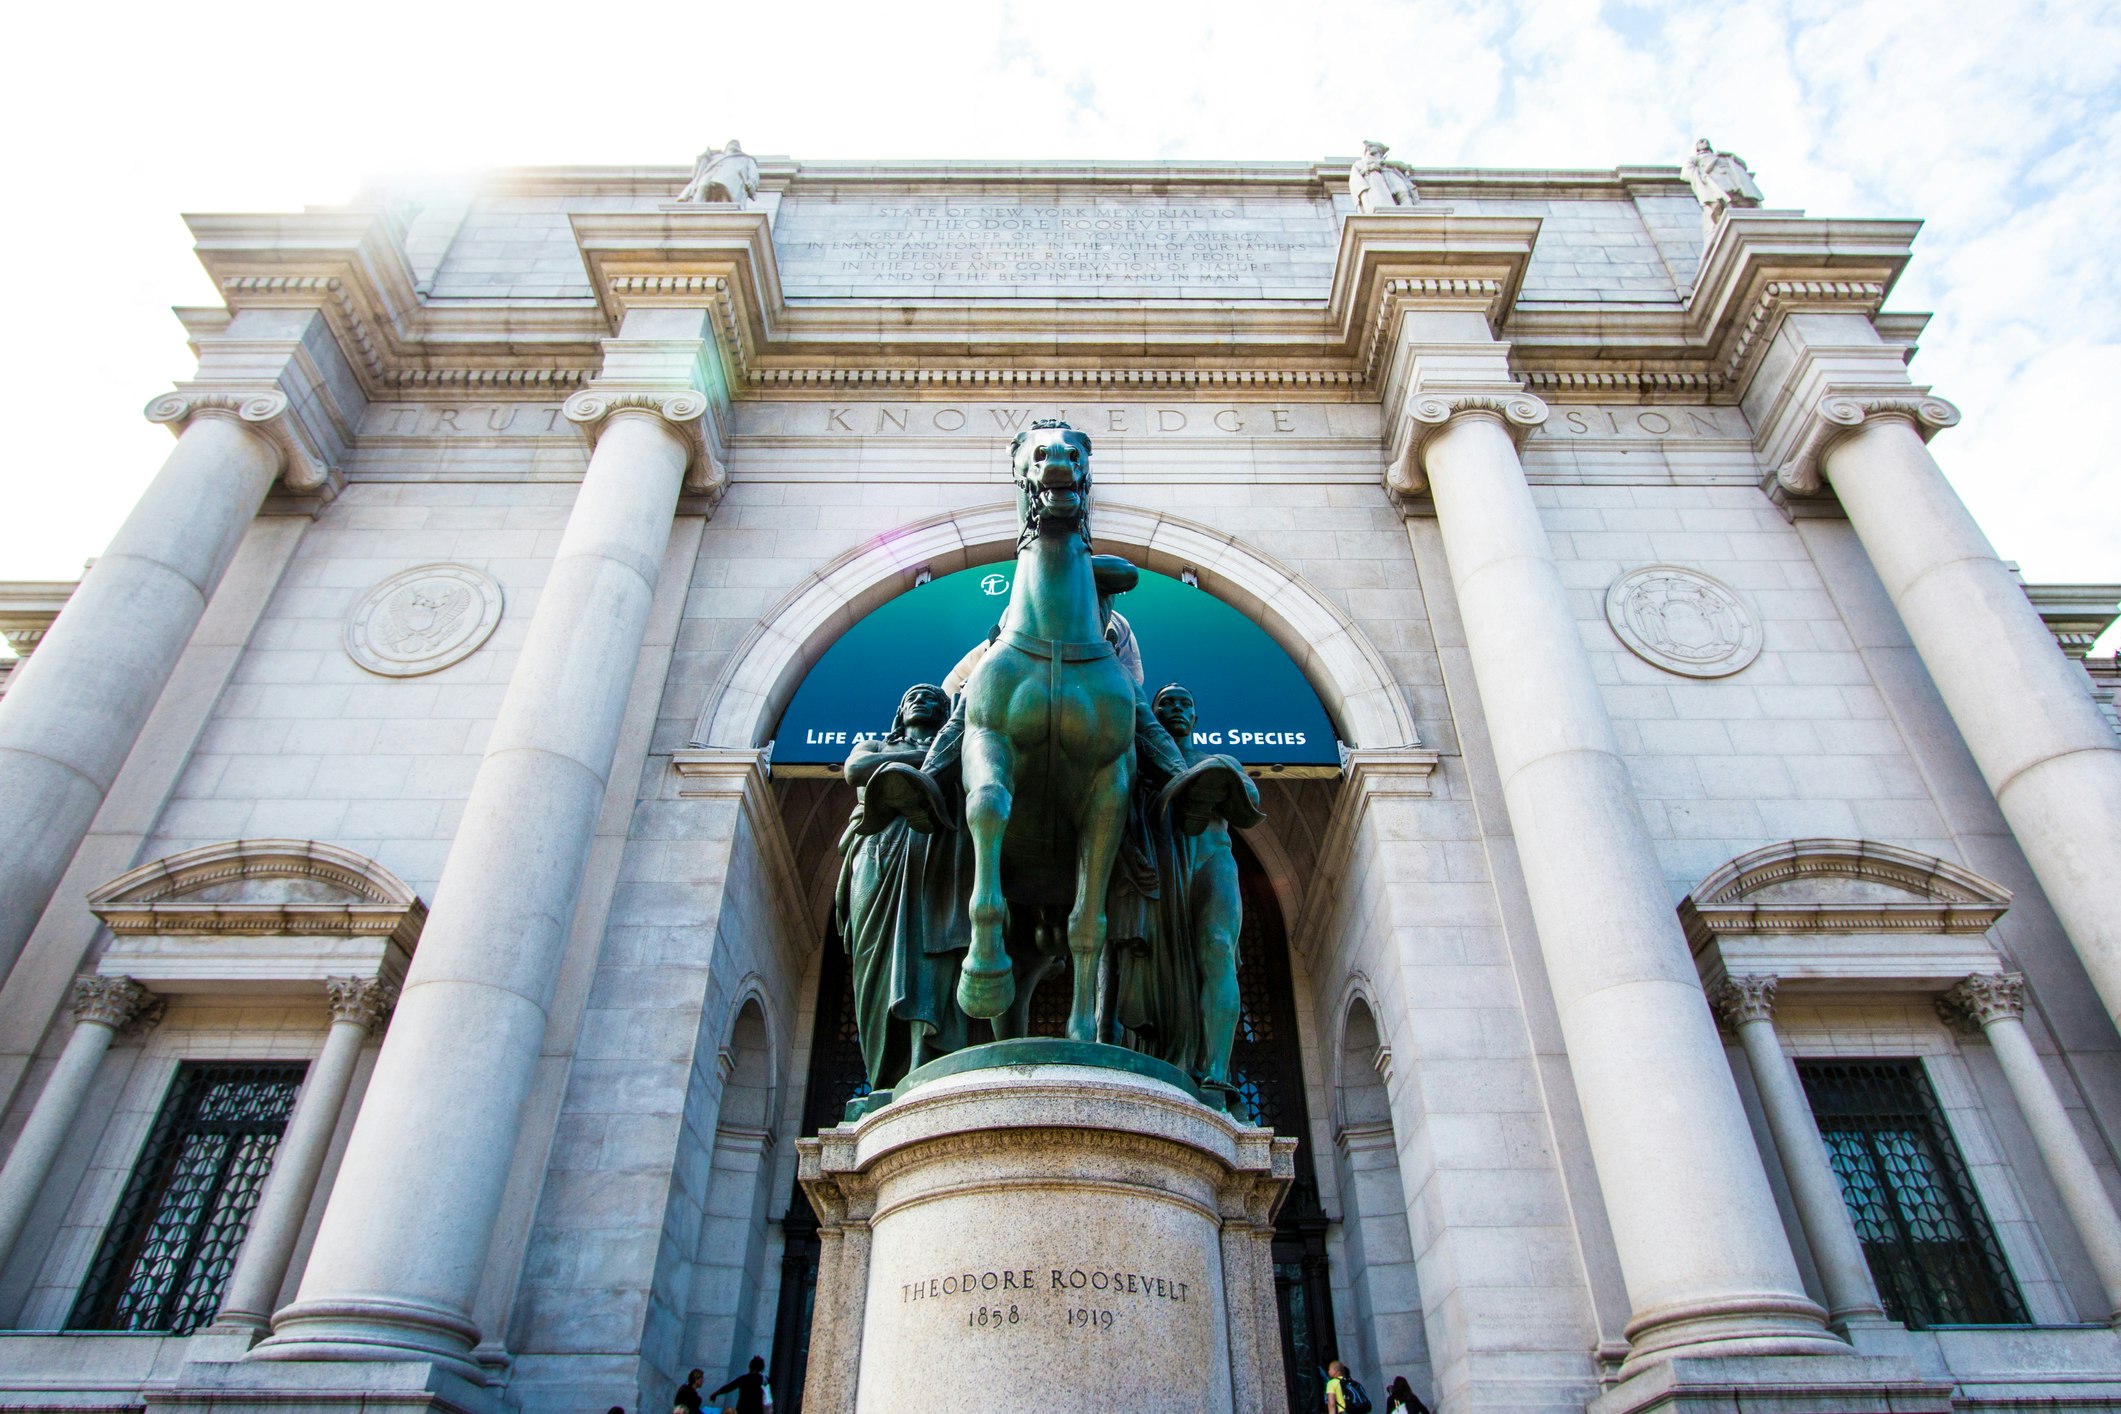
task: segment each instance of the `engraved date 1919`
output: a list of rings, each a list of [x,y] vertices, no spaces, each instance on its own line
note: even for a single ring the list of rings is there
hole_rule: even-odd
[[[1092,1331],[1109,1330],[1115,1323],[1115,1312],[1110,1309],[1074,1308],[1066,1311],[1066,1323],[1069,1327]]]

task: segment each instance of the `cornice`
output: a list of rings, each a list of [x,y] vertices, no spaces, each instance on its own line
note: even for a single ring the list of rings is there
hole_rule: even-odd
[[[2024,593],[2067,656],[2081,660],[2086,657],[2100,636],[2121,616],[2121,584],[2025,584]],[[0,616],[0,632],[6,632],[6,619]],[[4,615],[5,599],[0,597],[0,615]],[[72,586],[52,586],[58,589],[68,589]]]
[[[961,396],[966,389],[1161,388],[1236,398],[1374,394],[1389,386],[1398,319],[1411,308],[1476,310],[1513,349],[1513,369],[1532,390],[1555,400],[1721,401],[1743,390],[1784,319],[1809,309],[1865,312],[1893,343],[1911,345],[1924,316],[1878,313],[1906,261],[1917,222],[1812,220],[1777,212],[1735,211],[1713,233],[1695,290],[1682,302],[1555,304],[1522,300],[1524,275],[1541,225],[1536,218],[1463,215],[1429,202],[1406,212],[1343,218],[1333,279],[1321,301],[1041,300],[793,300],[781,284],[766,211],[684,209],[572,214],[594,299],[423,301],[416,293],[395,222],[376,210],[189,218],[202,258],[232,309],[293,306],[320,310],[371,399],[575,391],[596,376],[599,347],[633,306],[687,304],[711,310],[726,396],[833,396],[854,385],[890,387],[894,396]],[[946,184],[1133,181],[1241,181],[1259,189],[1330,186],[1332,164],[1106,164],[765,165],[784,187],[814,191],[930,179]],[[1613,198],[1679,189],[1667,168],[1602,173],[1421,171],[1424,191]],[[683,183],[683,168],[531,169],[485,189],[585,193],[599,181],[641,196]],[[185,312],[195,341],[226,329],[211,310]]]

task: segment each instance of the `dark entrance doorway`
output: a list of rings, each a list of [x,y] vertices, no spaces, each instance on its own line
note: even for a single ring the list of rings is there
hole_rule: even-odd
[[[1293,1411],[1320,1408],[1323,1402],[1322,1368],[1337,1355],[1325,1242],[1326,1220],[1319,1198],[1302,1074],[1287,939],[1278,901],[1262,867],[1240,836],[1233,838],[1245,904],[1239,968],[1242,1015],[1233,1055],[1233,1075],[1261,1124],[1300,1140],[1293,1187],[1277,1219],[1273,1255],[1289,1406]],[[850,970],[837,933],[826,937],[801,1131],[806,1137],[838,1122],[848,1101],[867,1092],[856,1027]],[[816,1216],[798,1187],[782,1219],[785,1243],[771,1377],[781,1414],[800,1414],[819,1257]],[[1037,1035],[1061,1035],[1066,1021],[1067,987],[1051,978],[1034,999],[1031,1027]]]

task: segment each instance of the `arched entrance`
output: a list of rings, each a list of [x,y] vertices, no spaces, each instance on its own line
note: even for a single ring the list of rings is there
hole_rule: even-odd
[[[1337,1354],[1327,1240],[1304,1078],[1288,933],[1301,893],[1300,866],[1277,841],[1256,850],[1240,841],[1237,851],[1246,910],[1239,971],[1243,1018],[1232,1062],[1241,1087],[1262,1122],[1300,1141],[1295,1185],[1278,1218],[1273,1256],[1291,1409],[1316,1409],[1322,1398],[1322,1366]],[[790,591],[745,637],[695,723],[694,744],[750,749],[770,743],[808,673],[849,628],[886,603],[930,581],[1012,556],[1017,532],[1014,504],[997,503],[898,528],[852,549]],[[1253,622],[1297,665],[1344,744],[1375,749],[1416,744],[1413,715],[1382,657],[1334,601],[1275,561],[1222,532],[1163,513],[1100,502],[1096,527],[1098,548],[1124,554],[1136,564],[1195,586]],[[817,988],[799,1133],[811,1134],[837,1123],[864,1084],[847,963],[838,939],[827,932],[815,973]],[[777,769],[775,788],[795,865],[817,918],[829,917],[837,841],[853,806],[852,790],[836,777]],[[783,1262],[775,1321],[773,1380],[781,1409],[800,1409],[818,1260],[815,1218],[800,1190],[792,1192],[783,1222]],[[1327,779],[1270,779],[1262,782],[1269,814],[1289,823],[1312,850],[1334,786]],[[1065,986],[1049,981],[1033,1007],[1033,1031],[1058,1035],[1066,1004]]]
[[[1337,1355],[1326,1240],[1327,1220],[1320,1201],[1298,1040],[1296,1010],[1285,921],[1276,893],[1256,854],[1237,836],[1234,841],[1245,907],[1239,965],[1241,1019],[1233,1056],[1233,1076],[1260,1123],[1300,1141],[1294,1185],[1277,1219],[1273,1253],[1285,1373],[1291,1410],[1318,1409],[1324,1396],[1320,1370]],[[810,1136],[841,1121],[847,1102],[868,1092],[856,1028],[851,972],[836,932],[824,939],[801,1133]],[[799,1188],[783,1219],[785,1246],[774,1342],[776,1408],[798,1414],[818,1264],[817,1221]],[[1065,979],[1049,980],[1038,992],[1031,1016],[1036,1035],[1063,1035],[1068,1002]]]

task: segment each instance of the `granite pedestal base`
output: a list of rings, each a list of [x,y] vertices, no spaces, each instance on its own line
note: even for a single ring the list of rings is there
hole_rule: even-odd
[[[819,1217],[822,1248],[804,1407],[816,1411],[979,1411],[1028,1406],[1057,1414],[1091,1410],[1266,1411],[1285,1407],[1271,1256],[1272,1218],[1292,1178],[1295,1141],[1237,1122],[1195,1100],[1176,1071],[1115,1048],[1051,1041],[1002,1042],[910,1076],[889,1105],[800,1143],[800,1178]]]

